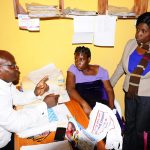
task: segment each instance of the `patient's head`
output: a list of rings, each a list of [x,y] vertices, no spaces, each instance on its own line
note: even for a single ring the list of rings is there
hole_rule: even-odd
[[[78,69],[82,71],[86,69],[88,66],[90,62],[91,58],[91,53],[89,48],[88,47],[80,46],[76,48],[74,54],[75,64]]]

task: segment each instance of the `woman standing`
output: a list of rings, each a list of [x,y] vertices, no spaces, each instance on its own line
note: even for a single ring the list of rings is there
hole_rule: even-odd
[[[146,131],[150,131],[150,12],[146,12],[137,18],[135,39],[129,40],[125,47],[123,55],[115,71],[110,80],[113,87],[114,87],[117,82],[122,75],[125,74],[125,79],[124,83],[123,88],[125,92],[125,112],[126,128],[124,136],[123,145],[123,150],[143,150],[144,148],[144,141],[141,137],[143,136],[143,132]],[[148,149],[150,149],[150,143],[147,143]]]

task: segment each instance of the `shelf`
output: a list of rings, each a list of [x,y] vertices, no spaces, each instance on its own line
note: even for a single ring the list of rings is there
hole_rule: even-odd
[[[134,0],[134,8],[136,16],[118,16],[118,19],[133,19],[137,18],[137,16],[144,12],[146,12],[148,8],[148,0]],[[55,19],[73,19],[73,15],[64,15],[64,0],[59,0],[59,5],[58,3],[60,15],[56,16],[44,17],[36,17],[44,20]],[[98,5],[97,9],[99,10],[97,10],[96,15],[105,15],[107,13],[108,7],[108,0],[98,0],[97,7]],[[14,12],[16,20],[18,18],[18,14],[28,14],[26,10],[20,5],[19,0],[13,0],[14,8]],[[141,8],[142,5],[143,8]],[[140,7],[140,10],[139,8]]]
[[[28,14],[26,10],[23,8],[19,2],[19,0],[13,0],[14,9],[14,13],[16,20],[18,18],[18,14]],[[64,0],[59,0],[59,9],[61,12],[63,14],[64,8]],[[63,17],[63,16],[62,14],[62,16],[54,17],[40,18],[43,19],[50,19]]]

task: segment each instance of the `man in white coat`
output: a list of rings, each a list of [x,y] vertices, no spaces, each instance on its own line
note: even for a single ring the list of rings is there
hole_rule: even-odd
[[[48,79],[48,77],[43,78],[36,86],[34,91],[26,92],[20,92],[20,91],[16,89],[15,85],[13,83],[19,79],[20,72],[13,55],[7,51],[3,50],[0,50],[0,149],[3,150],[14,150],[13,143],[9,141],[11,141],[11,137],[12,133],[16,133],[36,125],[39,122],[48,122],[47,112],[47,108],[55,106],[57,104],[59,95],[56,95],[52,94],[48,95],[44,98],[43,102],[33,109],[34,108],[26,108],[19,110],[17,110],[13,109],[13,106],[26,104],[32,102],[36,100],[48,90],[49,88],[46,82]]]

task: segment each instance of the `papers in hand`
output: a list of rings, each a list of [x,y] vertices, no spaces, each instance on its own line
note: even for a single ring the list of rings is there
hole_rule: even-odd
[[[121,129],[116,117],[112,110],[107,106],[103,104],[99,103],[96,103],[96,104],[92,111],[90,115],[90,121],[88,126],[87,131],[92,134],[97,141],[99,141],[105,138],[106,136],[106,143],[105,147],[106,149],[110,149],[121,150],[122,148],[122,140]]]
[[[24,77],[22,81],[22,86],[23,90],[34,90],[36,85],[40,80],[46,76],[48,76],[49,79],[48,80],[46,83],[49,85],[49,89],[42,97],[43,99],[46,95],[51,94],[58,94],[60,95],[58,101],[58,103],[62,103],[70,101],[69,95],[68,94],[66,90],[65,84],[65,80],[61,70],[57,68],[56,67],[54,64],[49,64],[43,67],[33,71],[29,73],[28,77]]]
[[[121,129],[118,122],[116,117],[113,113],[113,112],[109,107],[105,105],[100,103],[96,103],[96,105],[93,109],[90,115],[90,120],[87,128],[85,130],[74,118],[70,118],[68,124],[66,131],[66,138],[71,142],[73,146],[78,148],[80,150],[86,149],[87,150],[94,150],[94,147],[96,143],[100,141],[106,137],[106,143],[105,147],[106,149],[110,149],[121,150],[122,148],[122,140]]]
[[[64,103],[70,101],[69,95],[68,94],[65,88],[61,86],[59,86],[55,84],[49,84],[51,83],[48,84],[50,88],[49,89],[49,90],[42,95],[42,99],[44,99],[45,96],[49,94],[56,94],[57,95],[58,94],[59,95],[58,102],[59,104]]]
[[[28,76],[31,81],[35,84],[37,84],[40,80],[46,76],[50,77],[49,78],[49,81],[53,82],[53,80],[54,82],[59,75],[60,71],[60,69],[57,69],[55,65],[53,64],[49,64],[47,65],[42,67],[38,69],[31,71]]]

